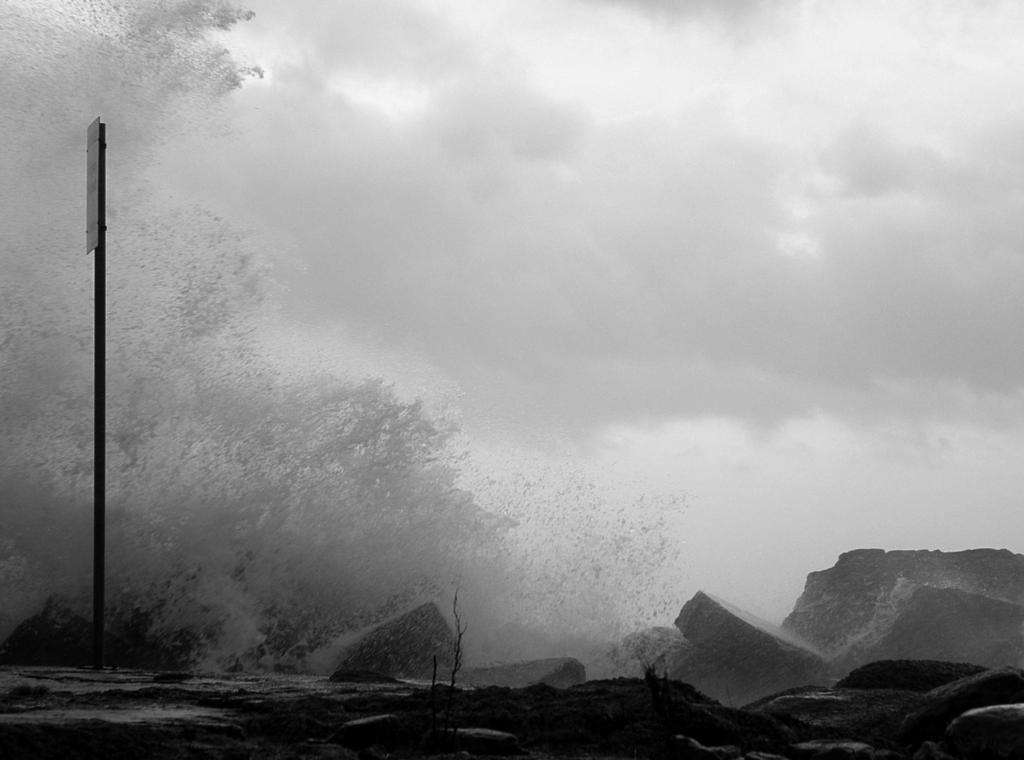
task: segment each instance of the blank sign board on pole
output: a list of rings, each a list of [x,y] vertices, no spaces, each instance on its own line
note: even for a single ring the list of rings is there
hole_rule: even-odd
[[[99,245],[101,228],[105,225],[104,212],[103,186],[104,182],[104,162],[103,158],[104,142],[104,126],[98,118],[88,126],[87,140],[87,253],[91,252]]]

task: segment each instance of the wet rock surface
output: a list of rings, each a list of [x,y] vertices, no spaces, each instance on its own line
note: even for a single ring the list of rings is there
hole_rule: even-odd
[[[854,736],[879,748],[897,748],[900,744],[893,739],[898,735],[905,716],[921,707],[923,700],[919,693],[896,689],[876,690],[807,687],[788,691],[778,695],[761,700],[745,708],[752,712],[797,720],[816,729],[821,734],[833,737]]]
[[[83,613],[61,598],[55,596],[48,599],[40,612],[22,621],[0,645],[0,665],[29,665],[72,666],[92,660],[92,623]],[[137,611],[131,614],[113,619],[107,634],[106,648],[108,662],[131,668],[171,670],[185,669],[190,665],[195,644],[194,638],[186,631],[174,632],[161,641],[154,641],[149,634],[150,620],[145,613]]]
[[[1006,550],[985,548],[954,552],[924,550],[890,551],[879,549],[859,549],[842,554],[831,569],[809,573],[803,593],[782,626],[808,641],[831,660],[840,661],[845,671],[875,659],[914,658],[973,660],[975,653],[1009,660],[979,662],[984,665],[1007,665],[1020,663],[1020,629],[1003,644],[1010,654],[997,650],[1010,622],[1020,614],[1016,608],[1024,605],[1024,556]]]
[[[898,689],[921,692],[925,692],[963,678],[984,672],[987,668],[969,663],[949,662],[930,660],[880,660],[857,668],[836,683],[836,688],[867,689]]]
[[[809,684],[828,684],[853,670],[843,687],[927,690],[986,668],[1020,665],[1024,660],[1024,556],[1004,550],[978,549],[958,552],[863,549],[843,553],[831,569],[809,573],[803,593],[781,626],[773,625],[701,590],[684,605],[672,629],[657,627],[632,633],[609,650],[606,660],[592,671],[637,676],[646,665],[692,684],[721,701],[737,706],[784,689]],[[862,672],[859,667],[882,660],[892,664]]]
[[[463,668],[463,684],[518,687],[541,682],[565,688],[591,677],[642,676],[646,666],[693,685],[723,703],[736,707],[795,686],[831,684],[849,672],[839,687],[925,691],[986,668],[1020,665],[1024,660],[1024,556],[1003,550],[980,549],[958,552],[861,549],[842,554],[831,569],[809,573],[803,593],[781,627],[771,624],[701,590],[685,603],[673,626],[652,627],[630,634],[618,643],[595,644],[578,652],[583,662],[566,658]],[[455,636],[446,617],[434,603],[427,603],[378,625],[331,640],[330,652],[337,652],[343,640],[351,642],[337,658],[335,681],[359,681],[361,672],[424,680],[431,679],[436,656],[439,678],[449,670]],[[40,612],[23,621],[0,647],[0,665],[71,665],[91,659],[91,627],[85,617],[61,599],[51,598]],[[141,613],[115,616],[108,638],[108,661],[126,667],[185,671],[197,661],[198,642],[185,631],[164,632],[158,644],[149,633],[153,622]],[[281,672],[310,672],[301,666],[311,647],[302,643],[275,657],[262,645],[237,657],[232,667],[240,671],[273,668]],[[864,671],[860,666],[880,660],[889,662]],[[561,654],[562,648],[540,649]]]
[[[321,678],[281,675],[194,675],[190,679],[166,681],[151,672],[20,668],[0,670],[0,753],[5,758],[150,758],[205,757],[269,758],[422,756],[430,745],[423,738],[447,729],[453,738],[450,745],[434,744],[435,751],[476,755],[513,754],[523,751],[535,756],[669,757],[673,737],[683,733],[705,747],[735,746],[745,752],[781,753],[792,742],[814,738],[813,728],[788,718],[754,714],[723,706],[684,683],[668,682],[656,709],[647,684],[638,678],[593,681],[563,689],[542,684],[520,689],[497,687],[455,690],[449,707],[447,691],[408,683],[343,683]]]
[[[175,673],[173,679],[148,671],[105,671],[35,668],[0,669],[0,756],[7,758],[262,758],[339,758],[367,760],[425,756],[462,757],[528,754],[534,757],[597,757],[720,760],[912,760],[966,760],[1021,757],[1024,703],[1012,702],[970,710],[973,701],[1005,699],[1024,674],[1008,669],[987,671],[927,692],[892,689],[803,687],[772,695],[741,709],[724,706],[688,684],[670,680],[618,679],[590,681],[563,689],[541,684],[526,687],[444,688],[386,679],[374,684],[367,673],[351,684],[314,676]],[[927,716],[928,737],[908,738],[902,724]]]
[[[476,755],[515,755],[524,754],[524,750],[520,747],[518,738],[512,733],[492,729],[467,727],[455,729],[451,736],[451,748],[459,752],[466,752]]]
[[[414,609],[370,630],[345,651],[335,672],[358,671],[377,672],[391,677],[420,678],[431,678],[435,656],[440,668],[447,667],[454,644],[454,634],[447,620],[433,602],[428,602]]]
[[[768,694],[803,684],[825,682],[825,662],[813,651],[803,646],[792,636],[763,621],[759,621],[700,591],[682,609],[675,624],[685,638],[686,646],[674,650],[666,659],[667,671],[672,678],[690,683],[721,701],[736,705],[743,704]]]
[[[397,742],[401,726],[399,718],[393,714],[384,714],[352,719],[342,724],[337,733],[331,736],[344,746],[355,749],[360,749],[377,745],[389,748],[394,746]]]
[[[982,672],[934,689],[923,695],[923,706],[906,717],[900,728],[900,735],[906,742],[915,744],[927,740],[941,739],[947,727],[953,720],[967,711],[977,708],[1024,701],[1024,671],[1013,668],[1003,668]]]
[[[987,758],[1024,758],[1024,703],[1018,703],[980,708],[967,711],[952,721],[946,732],[948,744],[967,760],[983,760]]]
[[[956,588],[923,586],[914,590],[886,633],[862,655],[873,660],[911,657],[937,660],[969,662],[988,667],[997,667],[1011,663],[1019,663],[1024,657],[1024,606]]]

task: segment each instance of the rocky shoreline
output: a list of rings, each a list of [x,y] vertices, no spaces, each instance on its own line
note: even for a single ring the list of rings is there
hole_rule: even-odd
[[[453,602],[454,625],[431,600],[361,631],[340,651],[332,677],[301,673],[294,662],[274,661],[272,672],[254,671],[239,659],[229,673],[202,674],[187,665],[174,670],[138,666],[131,658],[163,662],[159,641],[142,638],[122,651],[135,669],[101,671],[40,666],[85,661],[85,623],[53,604],[18,627],[0,647],[0,758],[99,757],[359,758],[363,760],[458,754],[735,760],[1024,760],[1024,556],[999,549],[951,552],[860,550],[844,553],[833,568],[809,574],[804,593],[781,626],[772,625],[702,591],[685,603],[673,625],[641,630],[584,658],[558,657],[511,663],[462,663],[462,632]]]
[[[886,661],[858,669],[834,686],[808,686],[788,690],[740,708],[727,707],[684,683],[656,677],[595,680],[560,689],[552,686],[458,688],[449,696],[448,689],[364,674],[358,683],[311,677],[275,675],[259,676],[31,668],[0,668],[0,756],[7,758],[277,758],[333,758],[379,760],[387,757],[528,755],[534,757],[679,758],[683,760],[984,760],[1024,758],[1024,671],[1012,668],[990,669],[933,661]]]

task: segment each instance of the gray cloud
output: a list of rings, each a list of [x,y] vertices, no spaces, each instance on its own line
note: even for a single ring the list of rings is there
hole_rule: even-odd
[[[743,24],[766,9],[769,4],[763,0],[595,0],[600,3],[616,5],[637,10],[661,19],[678,19],[726,22],[731,25]]]
[[[432,107],[425,129],[451,159],[486,163],[506,152],[513,159],[557,161],[568,157],[582,136],[584,128],[583,116],[571,107],[550,101],[520,84],[482,78],[463,82],[441,92]]]
[[[728,415],[764,422],[823,411],[844,415],[971,415],[1007,402],[1019,419],[1024,360],[1018,327],[1024,319],[1024,215],[1019,214],[1021,142],[1011,125],[948,153],[863,120],[846,126],[809,158],[803,171],[827,178],[804,198],[811,211],[795,221],[785,189],[794,169],[794,148],[737,129],[725,101],[716,96],[696,100],[672,120],[631,120],[615,125],[593,123],[580,107],[551,98],[527,82],[479,63],[423,78],[430,89],[420,112],[404,120],[390,118],[330,90],[331,67],[306,64],[287,73],[287,88],[251,91],[247,138],[226,146],[231,166],[247,167],[242,174],[217,177],[215,195],[230,197],[269,227],[290,230],[306,270],[292,281],[293,309],[312,320],[342,320],[386,343],[424,354],[469,390],[470,403],[589,425],[654,415]],[[359,58],[362,74],[386,76],[395,71],[386,51],[401,47],[400,60],[418,61],[443,48],[465,63],[475,55],[436,20],[398,21],[380,16],[376,53]],[[780,236],[795,232],[813,242],[815,256],[788,256],[780,250]],[[909,403],[907,384],[922,391]],[[272,144],[273,135],[302,135]]]
[[[291,48],[283,52],[290,61],[300,60],[320,73],[344,67],[432,80],[459,72],[474,62],[470,47],[437,15],[400,0],[358,0],[342,3],[325,0],[314,0],[300,4],[283,4],[269,0],[255,0],[245,5],[254,8],[258,19],[273,19],[267,28],[277,39],[286,40]]]

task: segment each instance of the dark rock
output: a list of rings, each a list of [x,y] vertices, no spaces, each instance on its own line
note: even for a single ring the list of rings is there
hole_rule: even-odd
[[[905,741],[914,744],[927,740],[939,740],[954,718],[971,709],[993,705],[1013,703],[1024,699],[1024,672],[1014,668],[1004,668],[984,672],[961,679],[928,692],[924,695],[925,703],[921,708],[909,714],[903,722],[901,733]]]
[[[794,689],[760,700],[744,709],[782,719],[791,719],[815,728],[818,736],[838,736],[853,737],[875,746],[900,747],[899,732],[902,721],[907,714],[921,706],[923,696],[916,692],[893,690],[830,689],[821,687],[808,687],[801,689]]]
[[[960,760],[948,753],[945,746],[939,743],[929,741],[925,741],[912,756],[912,760]]]
[[[40,612],[19,624],[0,647],[0,665],[82,666],[92,663],[92,622],[67,601],[58,597],[50,597]],[[183,629],[157,638],[151,635],[151,614],[139,609],[121,614],[115,611],[108,614],[105,641],[106,665],[118,667],[174,671],[187,669],[191,664],[199,640]]]
[[[999,667],[1024,661],[1024,606],[955,588],[942,588],[923,586],[914,590],[887,632],[871,647],[865,650],[864,656],[874,659],[914,658],[976,663],[988,667]]]
[[[790,754],[797,760],[874,760],[874,747],[865,743],[852,741],[815,740],[791,745]]]
[[[458,750],[468,752],[474,755],[516,755],[523,754],[518,738],[514,734],[506,732],[484,728],[471,728],[458,728],[455,733],[455,742]]]
[[[989,758],[1012,760],[1024,758],[1024,703],[1017,703],[978,708],[967,711],[952,721],[947,730],[947,740],[950,746],[966,760],[983,760]]]
[[[374,745],[393,746],[396,741],[400,725],[399,718],[393,714],[380,714],[347,721],[340,727],[333,738],[339,743],[351,749],[362,749]]]
[[[675,622],[685,639],[686,646],[674,652],[668,663],[668,671],[671,678],[687,682],[720,701],[736,705],[791,687],[823,680],[825,667],[820,655],[802,645],[797,638],[766,622],[753,617],[702,592],[698,592],[683,608]]]
[[[108,665],[149,670],[179,671],[186,670],[193,666],[202,646],[201,636],[194,631],[184,628],[154,633],[154,628],[160,628],[154,621],[159,617],[156,610],[133,609],[127,610],[111,609],[107,615],[106,658]]]
[[[509,732],[486,728],[467,727],[446,731],[429,732],[422,741],[421,751],[428,755],[435,755],[441,753],[463,755],[468,758],[475,755],[496,756],[504,756],[525,754],[516,735]]]
[[[586,681],[586,671],[582,663],[573,658],[563,657],[536,660],[484,667],[468,668],[459,673],[458,680],[463,684],[475,686],[497,686],[513,688],[519,688],[541,683],[558,688],[567,688]]]
[[[954,681],[985,671],[985,667],[968,663],[948,662],[929,660],[882,660],[869,663],[854,670],[836,684],[836,689],[894,689],[925,692]]]
[[[733,745],[713,746],[709,747],[688,736],[682,735],[673,736],[672,746],[675,752],[675,756],[681,760],[734,760],[741,757],[742,753],[738,747]]]
[[[335,671],[373,671],[400,678],[428,678],[432,676],[433,659],[436,655],[439,668],[447,667],[452,655],[454,643],[454,635],[450,626],[435,604],[431,602],[422,605],[407,613],[382,624],[364,636],[345,651]]]
[[[821,715],[832,715],[838,709],[847,710],[855,695],[850,692],[826,687],[808,686],[790,689],[760,699],[745,706],[744,709],[762,714],[800,716],[802,720],[808,720]],[[859,709],[856,705],[852,709]]]
[[[957,552],[925,551],[886,551],[879,549],[863,549],[842,554],[833,568],[808,574],[804,591],[792,612],[783,623],[783,628],[800,636],[830,658],[843,658],[845,662],[857,664],[876,658],[866,654],[884,638],[918,589],[925,586],[956,589],[992,599],[1024,606],[1024,556],[1004,550],[980,549]],[[917,652],[905,652],[900,657],[918,657]],[[920,604],[927,607],[932,600],[923,597]]]
[[[75,611],[64,601],[51,596],[46,602],[42,611],[19,624],[0,647],[0,665],[84,666],[92,662],[92,622]]]
[[[768,751],[776,751],[803,737],[804,726],[768,715],[760,715],[720,705],[706,705],[691,704],[675,710],[676,718],[673,724],[675,732],[684,732],[707,746],[720,746],[735,745]]]

